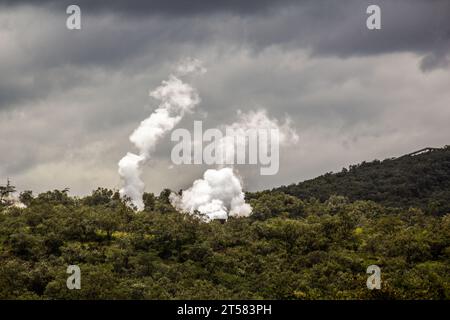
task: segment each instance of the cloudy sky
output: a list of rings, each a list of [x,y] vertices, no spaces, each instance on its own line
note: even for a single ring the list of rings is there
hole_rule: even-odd
[[[283,120],[288,115],[300,138],[297,145],[280,149],[280,172],[274,176],[260,176],[258,167],[242,166],[238,168],[246,190],[257,190],[300,181],[362,161],[398,156],[427,146],[440,147],[450,143],[450,0],[295,1],[283,0],[155,1],[50,1],[0,1],[0,185],[9,177],[19,190],[30,189],[39,192],[51,189],[69,187],[73,194],[86,194],[98,186],[119,188],[121,184],[117,171],[117,163],[127,151],[135,151],[128,138],[134,128],[154,110],[158,103],[147,94],[167,78],[175,63],[188,56],[202,60],[208,72],[192,81],[203,100],[196,111],[186,116],[178,127],[192,129],[194,120],[203,120],[205,128],[236,122],[238,110],[266,109],[270,116]],[[144,176],[147,191],[158,192],[166,186],[175,190],[191,185],[193,180],[200,177],[205,167],[198,165],[171,166],[170,151],[174,145],[167,136],[161,143],[145,169]],[[82,12],[82,30],[66,29],[66,9],[69,4],[79,4]],[[366,28],[366,9],[371,3],[381,6],[381,30],[371,31]]]

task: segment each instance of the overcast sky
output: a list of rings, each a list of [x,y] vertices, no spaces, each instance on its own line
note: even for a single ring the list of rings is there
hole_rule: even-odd
[[[269,115],[282,120],[288,115],[300,138],[298,145],[280,148],[280,172],[274,176],[260,176],[258,167],[238,166],[246,190],[257,190],[297,182],[362,161],[398,156],[425,147],[441,147],[450,143],[450,0],[296,1],[245,0],[201,1],[89,1],[0,1],[0,185],[9,177],[19,190],[31,189],[40,192],[51,189],[69,187],[74,194],[86,194],[99,186],[117,188],[121,186],[116,164],[126,152],[135,150],[127,137],[154,109],[158,103],[147,95],[166,78],[176,63],[184,57],[194,57],[203,61],[208,73],[193,80],[202,100],[196,112],[186,116],[178,127],[192,129],[194,120],[203,120],[205,129],[237,121],[237,110],[267,109]],[[167,138],[162,141],[143,173],[147,191],[158,192],[165,187],[177,190],[191,185],[193,180],[200,177],[205,167],[189,165],[171,167],[170,152],[174,144]],[[82,30],[66,30],[66,10],[68,4],[78,4],[82,11]],[[366,28],[366,8],[370,3],[381,6],[381,30],[371,31]]]

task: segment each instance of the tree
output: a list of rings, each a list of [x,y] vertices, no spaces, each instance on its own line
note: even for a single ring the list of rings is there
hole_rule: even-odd
[[[19,196],[19,201],[26,205],[27,206],[31,205],[31,203],[33,199],[33,194],[31,190],[26,190],[22,192],[21,192]]]
[[[0,186],[0,203],[2,203],[8,205],[12,204],[12,202],[9,198],[12,193],[16,192],[16,188],[13,186],[11,184],[9,179],[7,179],[7,184],[4,186]]]

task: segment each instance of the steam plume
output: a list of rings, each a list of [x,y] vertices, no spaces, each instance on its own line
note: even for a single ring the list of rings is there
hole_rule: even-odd
[[[251,206],[245,202],[245,198],[240,179],[235,174],[232,167],[226,167],[219,169],[210,169],[205,171],[203,178],[196,180],[190,188],[182,192],[182,196],[172,193],[170,199],[173,206],[180,210],[193,214],[197,211],[201,214],[206,221],[214,219],[226,219],[229,217],[242,217],[249,216],[252,212]],[[270,119],[264,109],[247,113],[237,112],[240,119],[232,124],[224,127],[234,129],[234,132],[245,137],[248,130],[255,129],[278,129],[279,135],[278,140],[281,144],[296,143],[299,139],[297,134],[290,126],[290,120],[286,119],[285,123],[280,125],[277,119]],[[219,153],[224,157],[221,163],[227,163],[225,158],[230,154],[234,154],[234,152],[226,152],[236,147],[235,140],[228,136],[224,136],[218,143]],[[240,139],[245,142],[246,139]]]
[[[141,168],[144,163],[150,159],[151,154],[159,140],[176,126],[183,117],[185,113],[191,111],[200,101],[199,95],[193,87],[179,79],[176,75],[171,74],[168,80],[162,82],[162,84],[149,94],[150,96],[161,101],[157,109],[134,130],[130,137],[130,141],[138,148],[139,154],[128,152],[118,163],[119,168],[118,171],[123,183],[123,187],[120,191],[121,197],[129,197],[138,210],[142,210],[144,206],[142,198],[145,186],[141,178]],[[180,64],[177,69],[178,74],[183,75],[190,73],[197,72],[203,73],[207,70],[202,67],[199,60],[193,59],[187,59]]]
[[[244,114],[240,109],[237,113],[239,120],[231,124],[225,126],[225,130],[233,131],[236,136],[247,137],[250,130],[265,130],[276,129],[278,133],[277,139],[279,144],[282,145],[294,144],[298,142],[299,138],[295,130],[291,126],[291,118],[286,117],[284,124],[280,124],[278,120],[274,118],[270,118],[267,114],[266,110],[262,109],[255,111],[252,110]],[[222,156],[222,163],[230,163],[234,159],[229,159],[230,156],[233,157],[235,148],[239,148],[238,144],[245,144],[249,141],[245,139],[234,139],[234,137],[226,136],[226,135],[218,141],[218,154]]]
[[[171,202],[177,208],[192,213],[199,211],[207,221],[214,219],[226,219],[230,216],[234,216],[238,217],[250,215],[252,210],[251,206],[245,202],[244,195],[242,189],[241,182],[238,177],[234,174],[233,169],[228,167],[217,170],[213,169],[206,170],[203,176],[203,179],[199,179],[194,182],[192,187],[184,191],[181,197],[175,194],[171,194]]]

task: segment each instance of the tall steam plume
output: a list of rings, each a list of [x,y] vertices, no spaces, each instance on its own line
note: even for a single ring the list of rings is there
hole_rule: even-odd
[[[167,133],[171,131],[180,121],[186,112],[190,112],[194,107],[200,103],[200,99],[197,92],[193,87],[179,79],[179,77],[191,73],[203,73],[207,70],[202,67],[200,61],[195,59],[186,59],[177,67],[176,71],[177,76],[173,74],[170,75],[168,80],[162,82],[162,84],[153,91],[150,92],[150,96],[161,101],[156,110],[146,119],[141,122],[138,128],[134,130],[129,139],[139,150],[138,154],[128,152],[118,163],[119,168],[118,172],[123,182],[123,187],[120,191],[121,197],[129,197],[138,210],[142,210],[144,206],[142,197],[145,186],[141,178],[141,169],[143,164],[150,159],[151,153],[160,139]]]

